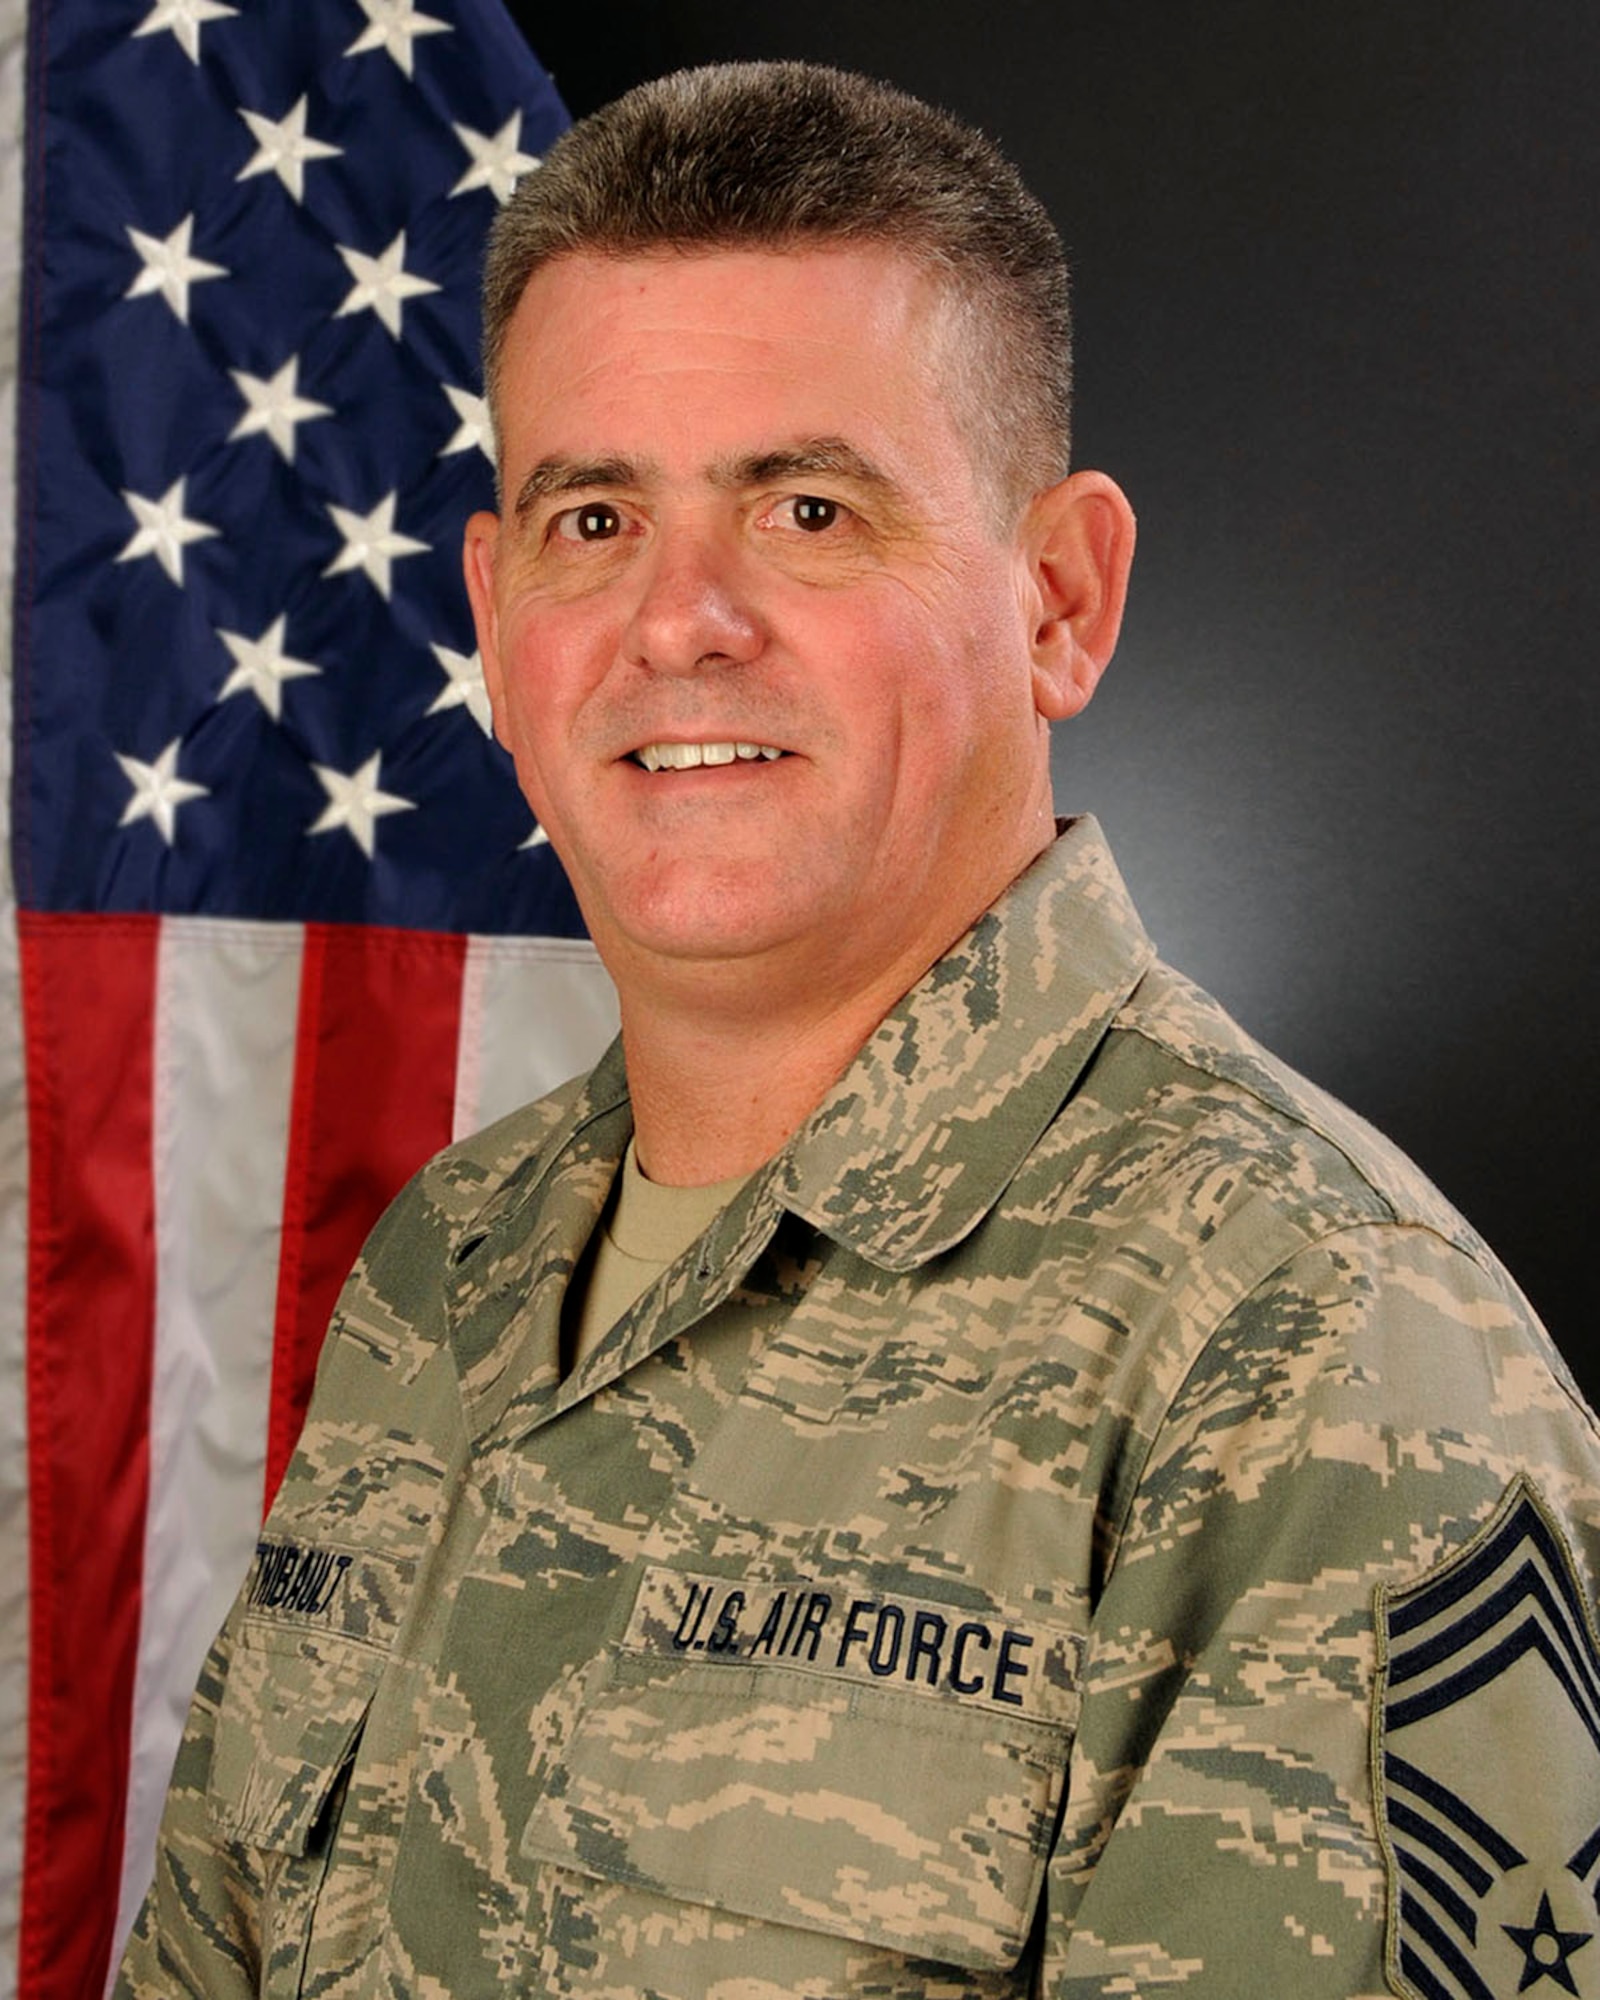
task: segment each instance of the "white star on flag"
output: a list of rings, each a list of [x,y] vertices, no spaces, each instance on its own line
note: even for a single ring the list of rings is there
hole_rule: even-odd
[[[177,811],[185,802],[208,795],[208,788],[177,776],[176,767],[181,738],[174,738],[159,754],[153,764],[116,752],[117,761],[133,788],[133,792],[123,811],[119,824],[124,827],[144,818],[152,819],[168,847],[172,845],[175,837]]]
[[[467,390],[443,384],[444,393],[458,418],[458,427],[450,439],[441,447],[438,455],[443,456],[476,448],[480,449],[492,465],[494,461],[494,444],[491,420],[486,399]]]
[[[304,165],[314,160],[339,156],[343,149],[309,136],[306,131],[308,100],[304,94],[279,121],[273,121],[265,115],[241,108],[240,113],[257,142],[257,151],[235,177],[240,181],[267,172],[275,172],[296,203],[304,201]]]
[[[165,239],[150,236],[129,226],[126,231],[143,264],[123,295],[129,298],[160,292],[180,322],[188,325],[190,284],[229,275],[226,268],[192,256],[190,249],[195,217],[191,214],[183,219]]]
[[[382,791],[378,785],[382,752],[375,752],[355,773],[345,774],[321,765],[312,766],[330,801],[318,819],[308,828],[308,835],[318,835],[342,828],[349,832],[370,861],[374,856],[376,820],[386,815],[415,809],[415,802]]]
[[[428,551],[430,545],[397,532],[393,526],[398,497],[397,491],[391,491],[366,515],[329,503],[329,510],[346,544],[322,572],[325,577],[360,568],[387,602],[392,588],[391,560]]]
[[[157,4],[133,32],[135,38],[170,31],[193,63],[198,64],[201,23],[235,16],[238,10],[217,0],[157,0]]]
[[[140,525],[115,559],[121,563],[153,554],[174,584],[183,585],[183,547],[219,533],[212,525],[187,517],[184,511],[186,478],[181,476],[158,500],[123,489],[122,498]]]
[[[393,338],[400,338],[402,303],[405,299],[439,291],[438,284],[404,271],[405,233],[402,229],[385,250],[375,257],[342,245],[335,245],[355,282],[334,316],[346,316],[365,309],[373,310]]]
[[[492,718],[479,652],[465,655],[435,642],[431,648],[446,677],[446,685],[426,712],[431,715],[459,706],[466,707],[486,736],[492,734]]]
[[[255,694],[273,720],[281,719],[283,682],[321,674],[321,667],[286,655],[284,649],[286,614],[281,614],[258,639],[252,640],[240,634],[218,628],[217,632],[236,664],[217,695],[218,703],[245,690]]]
[[[455,133],[473,162],[450,191],[452,198],[483,186],[490,189],[498,203],[504,204],[509,199],[518,178],[540,165],[539,157],[519,150],[523,114],[515,111],[496,134],[484,134],[462,124],[453,125]]]
[[[229,434],[229,442],[253,434],[265,433],[287,463],[293,464],[297,424],[334,414],[331,407],[298,395],[298,357],[291,357],[272,378],[258,378],[242,370],[229,371],[248,407]]]
[[[549,838],[543,827],[536,825],[531,833],[520,845],[518,851],[524,851],[549,844]]]
[[[413,74],[413,40],[420,36],[451,31],[450,24],[421,13],[411,0],[358,0],[369,24],[345,52],[347,57],[383,48],[408,78]]]

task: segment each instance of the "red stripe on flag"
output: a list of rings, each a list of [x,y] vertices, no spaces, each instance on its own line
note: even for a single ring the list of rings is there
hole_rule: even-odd
[[[152,1035],[159,925],[155,917],[19,916],[29,1124],[28,1390],[31,1588],[28,1777],[18,1983],[25,2000],[77,2000],[100,1991],[106,1975],[121,1858],[149,1476],[148,1428],[155,1301],[155,1256],[151,1142]]]
[[[276,1492],[301,1427],[326,1326],[338,1293],[373,1222],[412,1172],[452,1137],[465,938],[457,935],[315,924],[306,930],[284,1208],[265,1485],[267,1504]]]

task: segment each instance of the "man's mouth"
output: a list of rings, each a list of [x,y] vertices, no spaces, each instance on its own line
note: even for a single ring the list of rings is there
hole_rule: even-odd
[[[739,761],[774,761],[787,754],[777,747],[744,741],[719,742],[660,742],[645,744],[629,754],[645,771],[686,770],[707,766],[727,765]]]

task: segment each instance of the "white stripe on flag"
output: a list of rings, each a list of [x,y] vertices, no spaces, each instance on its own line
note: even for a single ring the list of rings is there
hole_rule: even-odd
[[[160,1814],[190,1690],[249,1560],[259,1529],[303,937],[297,925],[167,918],[162,925],[157,978],[152,1127],[156,1230],[156,1312],[150,1430],[150,1482],[122,1881],[112,1972],[148,1884]]]
[[[26,1308],[27,1132],[14,900],[8,835],[0,840],[0,2000],[15,2000],[25,1798],[29,1634],[26,1388]],[[25,99],[26,21],[24,0],[0,0],[0,801],[10,794],[11,622],[15,540],[15,410],[21,245],[23,118]]]
[[[616,992],[588,940],[475,936],[469,940],[463,976],[460,1047],[453,1131],[458,1138],[489,1123],[591,1066],[618,1029]]]

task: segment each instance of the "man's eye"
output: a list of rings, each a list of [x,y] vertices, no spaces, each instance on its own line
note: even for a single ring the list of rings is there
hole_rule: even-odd
[[[569,541],[590,542],[612,539],[622,531],[622,517],[615,507],[607,503],[592,502],[565,511],[556,517],[553,523],[554,534]]]
[[[783,503],[796,527],[808,532],[820,532],[833,526],[844,512],[839,502],[818,496],[799,495]]]

